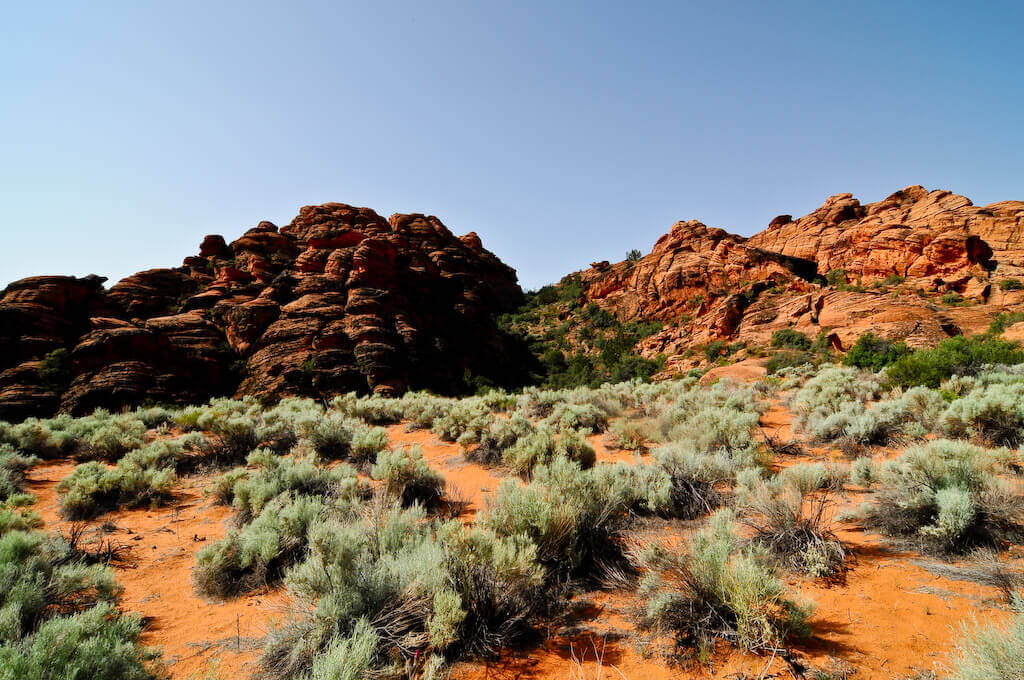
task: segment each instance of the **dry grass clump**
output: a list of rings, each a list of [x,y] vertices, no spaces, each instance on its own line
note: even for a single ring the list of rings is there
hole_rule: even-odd
[[[638,558],[647,571],[639,590],[645,601],[638,622],[642,628],[659,636],[670,636],[674,642],[674,654],[680,657],[707,661],[713,653],[719,640],[727,641],[740,648],[752,651],[777,650],[790,636],[805,633],[808,611],[787,598],[783,584],[776,578],[770,559],[754,546],[746,546],[736,533],[731,513],[725,511],[713,516],[708,527],[694,535],[689,551],[680,552],[655,545],[644,551]]]
[[[1014,598],[1014,615],[1007,623],[984,626],[977,623],[963,626],[961,639],[955,649],[953,669],[950,680],[988,680],[997,678],[1009,680],[1017,680],[1024,677],[1024,602],[1019,595]]]
[[[753,531],[752,543],[765,549],[786,568],[816,577],[831,577],[844,570],[847,553],[844,547],[831,529],[829,513],[831,503],[828,493],[811,494],[812,489],[781,477],[771,482],[758,481],[741,495],[739,505],[739,521]]]

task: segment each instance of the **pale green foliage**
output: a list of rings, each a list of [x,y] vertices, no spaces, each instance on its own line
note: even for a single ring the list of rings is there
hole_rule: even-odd
[[[307,545],[307,533],[312,525],[324,518],[328,509],[322,499],[301,495],[293,498],[282,494],[269,501],[251,523],[238,530],[231,531],[221,540],[202,549],[197,555],[193,577],[197,588],[206,595],[224,597],[247,591],[280,578],[288,567],[296,563],[304,556]]]
[[[945,432],[954,436],[976,436],[996,445],[1018,445],[1024,433],[1024,382],[1015,382],[1008,384],[995,383],[976,388],[951,403],[942,415],[940,421]]]
[[[789,404],[795,416],[795,426],[806,430],[812,420],[821,421],[832,415],[841,411],[852,403],[861,403],[877,394],[879,390],[878,384],[856,369],[844,367],[829,367],[823,369],[807,381],[792,397]],[[850,416],[857,415],[851,412]]]
[[[452,401],[442,414],[434,418],[431,427],[433,432],[445,441],[452,442],[458,441],[468,431],[477,432],[493,418],[490,408],[481,397]]]
[[[507,450],[516,445],[519,440],[535,432],[536,428],[529,420],[517,413],[513,413],[509,418],[496,418],[492,416],[485,422],[480,423],[481,427],[476,431],[467,431],[459,438],[459,444],[464,448],[464,456],[470,460],[491,464],[503,462]]]
[[[724,454],[745,466],[760,464],[762,456],[761,446],[752,435],[752,431],[757,425],[759,418],[756,412],[742,411],[726,406],[707,406],[683,415],[679,412],[672,412],[671,425],[666,431],[664,422],[662,429],[667,432],[668,439],[675,442],[683,442],[697,454],[706,455]]]
[[[177,477],[173,464],[174,456],[180,453],[180,446],[167,442],[156,442],[148,447],[134,452],[135,456],[126,456],[112,469],[97,461],[90,462],[77,466],[74,471],[57,485],[57,490],[61,495],[61,513],[69,519],[84,519],[121,506],[135,507],[158,504],[167,501],[171,496]]]
[[[10,444],[0,444],[0,503],[4,503],[12,497],[19,494],[25,478],[25,472],[39,462],[37,457],[20,455]]]
[[[112,680],[148,680],[156,676],[148,663],[155,655],[137,644],[142,630],[140,618],[120,615],[114,606],[121,592],[110,571],[102,566],[84,564],[62,539],[35,532],[12,531],[0,537],[0,678],[15,680],[47,680],[53,678],[102,678]]]
[[[466,611],[462,609],[462,600],[459,594],[447,588],[443,588],[434,593],[433,602],[433,612],[427,623],[428,632],[431,643],[435,649],[444,650],[459,638],[459,627],[466,617]]]
[[[915,540],[927,548],[939,552],[959,552],[979,544],[990,543],[999,538],[1014,540],[1019,537],[1024,516],[1024,499],[1018,490],[997,475],[1005,471],[1010,452],[1006,450],[987,450],[961,441],[937,440],[908,450],[898,458],[883,464],[878,475],[879,490],[865,519],[888,535]]]
[[[591,403],[576,404],[572,403],[560,402],[554,407],[549,415],[545,418],[544,422],[558,432],[571,431],[582,429],[587,429],[593,432],[603,432],[608,427],[608,415],[605,411]]]
[[[335,637],[321,653],[314,658],[307,680],[364,680],[373,666],[380,638],[370,623],[362,618],[356,622],[350,635]]]
[[[647,569],[640,591],[645,600],[645,608],[640,617],[641,627],[659,634],[671,635],[679,648],[693,650],[700,654],[711,653],[717,639],[731,639],[744,649],[757,650],[776,648],[791,634],[802,632],[807,612],[787,599],[784,587],[776,578],[769,561],[758,551],[742,547],[729,512],[714,515],[707,528],[695,534],[689,552],[671,551],[658,546],[648,549],[641,558]]]
[[[1014,603],[1015,614],[1007,623],[984,626],[976,624],[963,627],[961,640],[956,645],[954,667],[950,680],[1024,680],[1024,607],[1024,603],[1018,595]]]
[[[621,448],[629,450],[641,450],[650,444],[661,441],[661,434],[655,422],[648,418],[634,419],[623,418],[615,421],[610,426],[609,430],[616,445]]]
[[[781,482],[796,489],[801,493],[805,494],[822,489],[841,490],[850,475],[850,469],[832,462],[826,463],[816,462],[818,463],[800,463],[784,469],[779,476]]]
[[[403,412],[401,400],[374,395],[366,397],[360,397],[354,393],[348,393],[334,398],[331,403],[332,407],[347,416],[359,419],[371,424],[384,425],[395,423],[402,419]]]
[[[867,487],[871,487],[877,479],[878,469],[874,461],[869,458],[862,457],[854,460],[851,464],[851,470],[850,479],[851,483]]]
[[[381,453],[371,471],[372,478],[383,481],[386,492],[406,506],[416,503],[426,506],[433,506],[441,501],[445,484],[443,477],[429,467],[423,456],[422,450],[417,446],[400,447],[388,452]]]
[[[554,574],[592,575],[622,555],[617,537],[624,518],[625,499],[602,495],[596,474],[559,455],[549,463],[535,467],[532,481],[525,486],[514,480],[503,480],[484,515],[477,522],[501,536],[523,536],[536,545],[538,560]]]
[[[502,458],[504,464],[517,474],[529,475],[536,466],[544,464],[559,456],[575,461],[585,468],[592,466],[596,459],[596,455],[592,447],[586,442],[587,430],[582,431],[566,430],[559,434],[546,425],[540,425],[527,434],[519,437],[513,444],[503,451]]]

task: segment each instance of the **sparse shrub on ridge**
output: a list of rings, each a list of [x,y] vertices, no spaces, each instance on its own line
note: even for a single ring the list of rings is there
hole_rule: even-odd
[[[784,348],[796,350],[809,350],[812,344],[809,338],[805,334],[790,328],[783,328],[774,332],[770,341],[771,346],[777,348]]]

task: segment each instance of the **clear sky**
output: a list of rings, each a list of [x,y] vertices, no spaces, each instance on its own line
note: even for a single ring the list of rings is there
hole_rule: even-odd
[[[206,233],[223,233],[229,241],[264,218],[285,225],[304,204],[339,201],[372,207],[380,213],[423,212],[437,215],[457,234],[475,229],[488,247],[517,269],[524,287],[536,287],[599,259],[619,260],[631,247],[647,251],[675,220],[693,218],[749,236],[779,213],[805,214],[831,194],[848,192],[873,201],[909,184],[951,189],[981,204],[1024,197],[1024,15],[1021,2],[448,2],[188,2],[0,3],[0,284],[38,273],[101,274],[115,280],[140,269],[180,264]]]

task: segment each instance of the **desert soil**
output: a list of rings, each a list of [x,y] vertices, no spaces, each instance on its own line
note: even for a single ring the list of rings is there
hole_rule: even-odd
[[[795,599],[814,602],[811,639],[794,644],[793,655],[796,663],[840,672],[845,668],[856,668],[856,680],[904,678],[919,671],[944,669],[963,621],[1005,618],[995,589],[936,575],[926,568],[935,563],[917,554],[891,549],[882,539],[838,522],[835,531],[855,555],[843,580],[830,584],[801,577],[785,578]],[[274,623],[287,617],[291,600],[280,587],[225,601],[208,601],[195,593],[190,580],[196,552],[224,535],[232,512],[202,494],[212,476],[195,476],[182,480],[178,499],[168,507],[111,512],[86,524],[89,529],[131,547],[129,565],[115,567],[124,589],[123,609],[141,614],[148,622],[143,642],[162,648],[169,675],[179,680],[215,669],[216,677],[228,679],[258,676],[257,660],[260,643]],[[636,630],[629,616],[638,603],[630,592],[600,591],[577,595],[564,621],[552,626],[537,645],[493,661],[456,664],[452,676],[461,680],[481,680],[485,678],[651,680],[674,678],[790,678],[790,666],[779,656],[752,656],[721,649],[710,668],[682,668],[669,664]],[[500,471],[463,460],[459,446],[443,443],[427,430],[407,432],[402,424],[387,428],[391,445],[419,444],[431,466],[443,474],[455,496],[464,502],[463,521],[470,522],[501,482]],[[28,490],[35,495],[47,529],[67,532],[72,526],[60,518],[56,484],[75,468],[69,460],[40,464],[30,472]],[[783,441],[793,437],[788,410],[776,401],[761,419],[762,431]],[[641,528],[642,540],[675,541],[693,528],[682,523],[650,522]],[[610,447],[602,435],[590,437],[600,461],[646,461],[648,457]],[[780,466],[807,460],[840,459],[839,451],[811,448],[805,455],[777,461]],[[853,487],[839,497],[836,510],[861,504],[863,493]],[[742,378],[756,377],[744,368]]]

